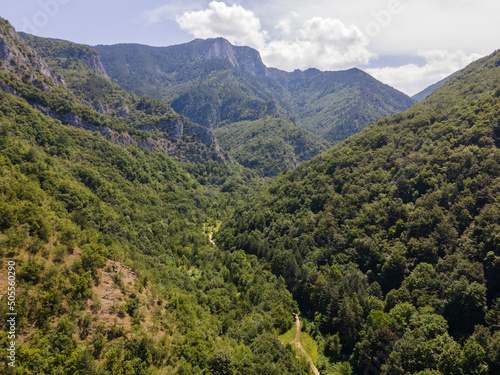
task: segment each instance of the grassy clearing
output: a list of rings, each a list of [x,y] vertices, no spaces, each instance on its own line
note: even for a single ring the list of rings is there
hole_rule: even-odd
[[[215,225],[212,224],[214,224],[213,220],[212,222],[208,222],[203,224],[203,230],[206,235],[207,235],[210,233],[216,233],[220,228],[222,224],[222,221],[218,220],[216,222],[215,220]]]
[[[295,339],[296,335],[296,327],[295,322],[290,330],[283,334],[279,336],[280,341],[285,345],[289,344],[290,343]]]
[[[300,331],[300,341],[303,347],[307,353],[312,359],[315,365],[317,364],[318,356],[318,346],[315,340],[306,332]],[[279,336],[280,341],[285,345],[289,344],[295,340],[296,334],[296,327],[295,323],[290,330],[283,334]],[[303,357],[303,352],[293,345],[294,350],[299,357]]]
[[[317,364],[318,356],[319,356],[318,351],[318,347],[317,343],[309,334],[305,332],[301,332],[300,336],[300,340],[302,345],[315,364]]]

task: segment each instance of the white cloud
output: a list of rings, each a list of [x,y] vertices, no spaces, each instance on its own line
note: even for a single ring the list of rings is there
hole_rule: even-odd
[[[198,38],[223,37],[235,44],[249,46],[259,50],[266,65],[286,70],[303,69],[314,67],[325,70],[335,70],[349,68],[358,64],[367,64],[372,54],[367,50],[368,41],[361,31],[355,26],[345,26],[339,19],[316,17],[311,18],[295,26],[297,14],[293,12],[279,21],[275,28],[281,31],[283,38],[269,41],[269,33],[262,29],[260,21],[253,12],[238,5],[227,6],[224,2],[212,1],[207,9],[199,11],[189,11],[176,18],[181,28]]]
[[[301,16],[298,13],[294,12],[289,12],[288,15],[280,19],[278,23],[275,27],[275,29],[281,31],[281,32],[284,36],[288,36],[292,33],[294,21]]]
[[[356,44],[360,43],[365,44],[366,42],[360,31],[356,27],[352,26],[349,28],[345,27],[343,23],[338,19],[315,17],[308,20],[304,23],[303,28],[299,30],[300,37],[304,40],[308,39],[313,40],[318,43],[322,43],[326,45],[331,44],[337,44],[345,46],[352,44]]]
[[[250,11],[238,5],[227,6],[224,2],[211,1],[208,9],[197,11],[189,11],[175,18],[181,29],[188,31],[197,38],[202,38],[223,37],[233,43],[248,46],[259,49],[264,47],[268,37],[266,31],[261,30],[260,20]]]
[[[303,69],[310,67],[314,67],[324,70],[334,70],[350,68],[358,64],[366,64],[372,55],[367,48],[368,42],[359,29],[353,26],[347,27],[338,19],[314,17],[306,21],[295,33],[292,38],[284,40],[274,40],[268,43],[261,52],[264,62],[268,65],[286,70]]]
[[[156,8],[144,11],[140,13],[137,21],[144,23],[147,26],[157,24],[166,20],[174,20],[178,14],[183,12],[196,6],[193,1],[187,4],[182,0],[171,0],[166,4]]]
[[[141,16],[145,20],[147,24],[155,24],[160,22],[166,19],[170,18],[171,14],[173,10],[171,5],[165,5],[155,9],[143,12]]]
[[[398,67],[392,67],[369,69],[365,71],[379,80],[396,88],[410,95],[414,95],[429,86],[457,71],[481,57],[479,54],[467,54],[463,51],[455,51],[437,50],[419,51],[418,55],[426,58],[426,64],[422,66],[414,64],[410,64]]]

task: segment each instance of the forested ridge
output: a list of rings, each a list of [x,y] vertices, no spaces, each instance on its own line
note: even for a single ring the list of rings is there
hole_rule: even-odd
[[[319,137],[296,126],[288,120],[274,116],[268,116],[258,120],[238,122],[216,129],[214,132],[224,149],[244,166],[253,170],[261,176],[266,177],[274,177],[284,169],[293,169],[302,162],[308,160],[327,149],[328,143]]]
[[[236,49],[237,71],[227,58],[212,58],[209,65],[197,55],[209,41],[199,41],[186,62],[205,78],[210,77],[218,93],[192,90],[172,105],[200,112],[221,92],[229,93],[226,118],[215,126],[193,123],[164,101],[169,85],[138,87],[156,98],[135,95],[111,81],[95,49],[65,41],[18,35],[7,21],[0,19],[0,263],[4,273],[10,261],[16,264],[16,368],[9,367],[5,355],[0,360],[1,374],[161,374],[254,375],[312,374],[311,359],[322,375],[379,374],[395,375],[500,374],[500,52],[467,66],[421,103],[404,112],[377,121],[355,135],[315,157],[328,143],[298,126],[298,120],[286,112],[293,103],[283,90],[279,101],[272,99],[265,78],[248,78],[265,70],[251,49]],[[313,105],[318,127],[325,118],[338,114],[325,109],[330,100],[317,92],[322,83],[320,77],[311,87],[318,97],[302,96],[304,106]],[[282,78],[281,85],[300,85],[305,75],[321,74],[311,70]],[[0,348],[10,345],[6,319],[0,322]],[[365,96],[387,93],[371,78]],[[219,78],[234,74],[236,86],[226,92]],[[142,47],[138,61],[158,60]],[[0,276],[0,295],[7,291],[6,273]],[[179,82],[172,98],[191,85]],[[398,108],[397,95],[384,104]],[[1,300],[0,313],[5,316],[9,307]],[[296,332],[295,313],[300,319],[302,332]],[[354,109],[350,113],[361,121],[367,119]],[[121,53],[133,52],[133,46],[124,45]],[[296,348],[297,336],[307,354]],[[244,96],[250,82],[254,93]],[[171,56],[167,63],[183,64]],[[350,93],[338,100],[347,104]]]
[[[267,261],[275,274],[283,277],[303,312],[307,313],[311,321],[308,329],[323,346],[319,369],[329,374],[343,362],[356,374],[369,370],[373,373],[392,374],[495,374],[500,372],[500,241],[499,163],[500,159],[500,56],[498,52],[469,66],[422,103],[403,113],[382,119],[316,158],[278,176],[259,195],[235,211],[233,219],[226,221],[215,240],[226,250],[242,249]]]

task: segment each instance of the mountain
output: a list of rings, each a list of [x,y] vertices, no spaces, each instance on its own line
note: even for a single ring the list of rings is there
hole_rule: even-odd
[[[343,72],[322,72],[311,69],[305,72],[288,73],[265,67],[258,52],[248,47],[235,47],[222,38],[205,40],[198,39],[188,44],[162,48],[134,45],[98,46],[94,48],[60,40],[47,39],[21,34],[24,39],[51,67],[65,78],[68,86],[80,99],[81,103],[105,116],[113,118],[137,130],[155,134],[155,138],[144,135],[145,140],[129,139],[128,135],[115,137],[120,142],[135,142],[141,147],[160,149],[178,160],[200,162],[209,159],[232,163],[231,156],[225,154],[224,149],[231,149],[232,156],[239,163],[256,171],[263,177],[275,176],[285,168],[292,168],[327,149],[331,143],[344,139],[385,114],[401,111],[413,103],[409,98],[356,69]],[[265,128],[266,118],[274,118],[279,127]],[[161,100],[171,104],[175,111],[186,117],[179,116]],[[215,128],[220,137],[222,149],[214,134]],[[139,97],[134,94],[154,96],[158,99]],[[227,135],[236,133],[244,136],[234,138]],[[271,134],[271,129],[279,129],[276,134]],[[235,146],[235,138],[243,142]],[[120,84],[123,88],[112,82],[109,77]]]
[[[66,77],[69,87],[85,100],[87,104],[98,112],[116,117],[138,129],[152,131],[165,131],[166,135],[178,139],[180,131],[187,135],[192,133],[205,134],[201,142],[214,145],[218,160],[222,159],[232,163],[232,158],[223,152],[232,145],[225,137],[219,148],[219,140],[214,137],[212,127],[201,119],[194,117],[206,126],[201,126],[188,122],[184,117],[181,123],[178,121],[171,124],[163,118],[156,121],[144,118],[144,112],[154,110],[147,115],[162,115],[162,111],[173,112],[169,106],[154,99],[136,96],[127,92],[116,84],[110,82],[100,60],[98,53],[89,47],[69,42],[34,37],[23,33],[23,38],[56,70]],[[287,145],[289,152],[283,155],[283,159],[276,159],[269,157],[270,149],[269,143],[262,143],[258,140],[238,146],[238,151],[232,157],[245,166],[251,166],[262,176],[274,176],[287,167],[294,167],[300,162],[308,159],[329,147],[327,143],[319,137],[300,128],[290,121],[286,121],[287,125],[281,128],[286,130],[284,137],[279,139],[277,145],[281,142]],[[280,110],[274,101],[264,102],[252,100],[246,109],[234,107],[238,112],[237,119],[258,119],[264,116],[280,116]],[[207,153],[198,154],[186,147],[174,147],[165,145],[168,154],[179,160],[203,162],[215,158]],[[256,155],[268,155],[252,163],[248,163],[248,159]],[[192,98],[194,102],[202,105],[198,98]],[[192,148],[193,138],[186,144]],[[211,55],[221,52],[217,49]],[[270,139],[277,139],[272,134]],[[187,152],[191,157],[184,157]],[[182,126],[171,127],[180,124]]]
[[[500,238],[500,51],[464,68],[422,102],[402,113],[381,119],[320,155],[277,177],[257,195],[240,206],[216,235],[215,240],[225,251],[243,250],[267,262],[274,274],[283,277],[303,313],[309,314],[310,323],[305,330],[323,344],[317,366],[322,373],[338,373],[347,368],[343,373],[422,374],[500,374]]]
[[[238,123],[242,126],[244,121],[256,121],[261,124],[263,119],[268,116],[286,119],[286,134],[278,141],[288,145],[289,152],[280,160],[269,157],[270,150],[267,143],[262,143],[257,139],[238,146],[238,151],[232,155],[235,160],[245,166],[251,166],[262,176],[274,176],[286,167],[292,167],[326,149],[330,145],[319,137],[304,130],[291,121],[273,98],[268,89],[251,78],[258,74],[266,76],[267,70],[256,51],[249,48],[240,48],[236,49],[223,39],[212,41],[195,40],[187,51],[184,46],[175,46],[163,49],[137,45],[120,45],[107,48],[100,46],[95,47],[106,66],[106,70],[113,77],[118,77],[117,81],[126,89],[137,94],[153,96],[171,103],[174,109],[188,117],[192,121],[205,127],[211,132],[221,123]],[[59,57],[57,49],[51,47],[49,53],[45,54],[49,61]],[[34,47],[44,49],[43,44],[55,42],[38,40]],[[224,136],[222,149],[233,146]],[[181,96],[165,97],[183,89]],[[165,81],[175,80],[175,85],[166,86]],[[255,155],[268,155],[266,158],[255,159]],[[293,139],[300,139],[301,144],[294,144]],[[112,58],[117,59],[110,63],[105,63]],[[300,133],[300,137],[296,137],[295,133]],[[247,161],[253,159],[252,164]]]
[[[223,121],[254,120],[261,117],[255,102],[262,103],[274,101],[274,96],[266,84],[267,69],[262,62],[257,51],[246,47],[234,47],[223,38],[205,40],[198,39],[186,44],[167,47],[152,47],[134,44],[124,44],[109,46],[95,46],[107,71],[114,82],[118,83],[128,91],[157,98],[173,104],[173,108],[186,115],[193,121],[204,126],[216,128]]]
[[[310,159],[328,148],[328,143],[312,133],[298,127],[289,120],[274,116],[268,116],[252,121],[242,121],[226,125],[215,130],[215,134],[223,148],[244,166],[254,170],[262,177],[272,177],[277,175],[285,169],[293,169],[303,162]]]
[[[346,138],[381,116],[402,111],[410,107],[415,102],[402,93],[378,81],[357,69],[341,72],[323,72],[313,69],[302,72],[298,71],[290,73],[265,67],[258,52],[250,48],[234,46],[223,38],[202,40],[198,39],[186,44],[167,47],[151,47],[133,44],[94,47],[99,54],[106,69],[112,80],[131,92],[150,95],[171,104],[173,108],[193,121],[205,126],[214,128],[242,121],[253,121],[269,115],[269,103],[273,103],[274,114],[291,120],[300,126],[314,132],[330,142],[336,142]]]
[[[200,83],[176,104],[196,114],[210,108],[231,108],[214,114],[215,123],[195,124],[160,99],[136,96],[111,81],[113,76],[95,49],[67,42],[18,35],[8,22],[0,18],[0,262],[11,278],[0,278],[0,293],[11,303],[0,303],[1,314],[17,313],[15,326],[16,368],[11,368],[7,355],[0,360],[0,374],[310,374],[312,361],[324,375],[343,374],[491,375],[500,373],[500,51],[467,66],[420,103],[403,112],[377,121],[318,155],[313,145],[317,136],[302,128],[311,114],[294,111],[302,85],[311,93],[340,91],[371,80],[359,71],[282,73],[262,66],[251,48],[237,52],[223,41],[198,41],[191,57],[181,57],[186,65],[200,70]],[[226,153],[216,148],[216,139],[241,160],[265,176],[278,172],[278,164],[292,167],[267,184],[242,165],[232,165]],[[4,318],[0,323],[0,343],[12,347],[12,325]],[[387,90],[374,80],[366,93],[368,102]],[[309,104],[326,116],[333,116],[319,94]],[[208,58],[199,56],[212,43]],[[208,60],[218,69],[207,69]],[[12,292],[15,271],[15,299]]]
[[[209,242],[212,234],[230,209],[229,202],[237,202],[246,194],[240,190],[240,183],[250,185],[244,173],[231,175],[233,167],[224,162],[182,163],[207,178],[229,177],[221,189],[216,189],[206,180],[204,186],[163,150],[141,147],[140,141],[152,137],[150,130],[136,130],[137,122],[127,119],[141,112],[134,99],[109,83],[94,58],[89,65],[85,56],[94,52],[56,41],[46,48],[61,48],[61,60],[48,63],[19,36],[6,20],[0,20],[0,262],[16,279],[0,278],[0,293],[14,303],[0,303],[0,312],[4,315],[16,313],[15,336],[5,318],[0,324],[0,342],[15,347],[15,362],[4,356],[0,361],[0,374],[148,374],[171,373],[186,374],[219,373],[307,375],[308,364],[299,361],[291,347],[282,345],[277,336],[292,327],[296,305],[284,284],[253,256],[222,251]],[[130,105],[130,115],[124,119],[120,112],[101,114],[93,110],[97,99]],[[165,115],[166,104],[147,99],[143,104]],[[49,66],[66,65],[63,76]],[[128,135],[135,143],[118,142]],[[104,89],[117,96],[110,98],[103,94]],[[183,118],[169,109],[169,116]]]
[[[67,101],[65,110],[61,112],[61,106],[56,107],[35,101],[45,106],[45,112],[67,124],[92,129],[100,128],[102,134],[120,144],[135,144],[142,148],[161,150],[170,156],[182,161],[199,162],[209,160],[232,163],[231,159],[221,150],[212,131],[191,122],[174,111],[166,104],[150,98],[138,97],[129,93],[110,81],[97,53],[90,47],[60,40],[40,38],[25,34],[21,34],[23,45],[41,57],[46,67],[63,78],[65,84],[59,85],[66,93]],[[89,120],[82,119],[78,111],[85,113]],[[113,131],[107,123],[114,123]],[[10,45],[10,50],[16,50],[15,45]],[[100,118],[96,125],[95,118]]]
[[[457,71],[434,84],[430,86],[418,93],[411,97],[417,102],[422,102],[425,98],[431,94],[437,89],[452,78],[454,75],[458,73]]]
[[[297,116],[302,127],[313,132],[334,143],[341,141],[358,132],[370,123],[386,115],[400,112],[407,109],[413,105],[414,101],[402,93],[388,86],[383,84],[359,69],[354,68],[346,71],[330,72],[322,72],[316,69],[309,69],[303,72],[298,70],[292,73],[271,69],[271,75],[291,94],[294,112]]]

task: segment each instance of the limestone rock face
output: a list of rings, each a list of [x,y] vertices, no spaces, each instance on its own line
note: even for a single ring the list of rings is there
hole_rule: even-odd
[[[130,110],[128,106],[129,105],[126,105],[120,109],[120,113],[119,111],[121,117],[126,117],[130,116]]]
[[[80,57],[81,61],[95,71],[100,74],[104,77],[109,80],[110,79],[97,53],[90,53],[88,54]]]
[[[210,59],[225,59],[229,61],[234,67],[238,67],[239,64],[236,58],[234,49],[232,45],[226,40],[222,38],[218,38],[213,40],[213,44],[212,45],[205,54],[205,58]]]
[[[268,72],[267,68],[262,61],[260,54],[257,50],[248,47],[238,46],[233,46],[230,42],[223,38],[202,40],[198,39],[192,42],[194,44],[198,43],[201,48],[205,50],[204,57],[207,59],[223,59],[229,61],[232,65],[234,67],[243,72],[261,76],[267,76]]]
[[[101,114],[108,114],[112,112],[112,109],[106,104],[100,103],[102,102],[98,102],[94,104],[94,107],[97,112]]]
[[[12,73],[20,79],[23,77],[27,70],[33,70],[38,73],[44,78],[48,79],[53,85],[65,85],[63,77],[48,66],[37,54],[33,49],[29,47],[10,25],[6,31],[0,33],[0,54],[1,68],[3,71]],[[29,79],[32,81],[37,77],[31,72]],[[1,28],[7,28],[3,24]]]

